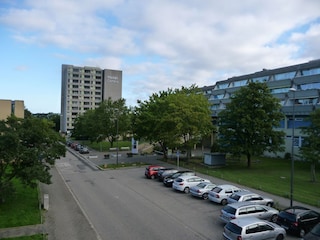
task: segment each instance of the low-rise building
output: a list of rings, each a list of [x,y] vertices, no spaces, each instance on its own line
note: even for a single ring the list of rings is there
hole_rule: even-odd
[[[303,136],[299,128],[305,126],[309,125],[308,118],[311,112],[320,107],[320,59],[305,63],[274,69],[266,69],[245,75],[233,77],[226,80],[216,82],[214,85],[202,87],[202,90],[209,100],[212,105],[211,109],[213,118],[218,117],[218,113],[222,111],[231,100],[230,98],[234,92],[245,86],[250,82],[265,82],[275,97],[279,99],[282,106],[282,111],[286,117],[280,123],[279,130],[286,132],[285,147],[285,152],[276,154],[283,157],[286,152],[291,153],[292,143],[294,146],[294,155],[298,153],[303,141]]]

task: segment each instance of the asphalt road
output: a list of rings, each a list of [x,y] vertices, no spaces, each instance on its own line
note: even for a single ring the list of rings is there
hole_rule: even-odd
[[[69,154],[66,158],[63,158],[56,163],[56,167],[79,204],[86,217],[96,232],[99,239],[103,240],[156,239],[181,239],[188,240],[201,239],[222,240],[223,224],[219,221],[219,216],[222,206],[211,202],[207,200],[198,199],[184,193],[177,192],[170,188],[165,187],[162,183],[156,180],[146,179],[144,176],[144,168],[126,168],[115,170],[111,170],[101,171]],[[289,235],[286,239],[292,240],[297,238]]]

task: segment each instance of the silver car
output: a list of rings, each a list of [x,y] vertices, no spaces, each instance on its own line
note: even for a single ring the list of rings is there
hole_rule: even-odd
[[[248,191],[243,191],[239,192],[236,192],[229,196],[227,200],[229,202],[227,203],[244,202],[249,202],[258,204],[262,205],[266,205],[271,207],[275,204],[274,203],[273,199],[261,196],[261,195]]]
[[[204,199],[208,199],[208,192],[213,189],[216,185],[212,183],[208,182],[202,182],[197,185],[190,188],[190,192],[192,196],[199,197]]]
[[[238,203],[229,204],[222,208],[220,216],[220,218],[224,223],[228,223],[229,221],[233,219],[237,219],[247,217],[256,217],[260,219],[271,221],[275,223],[277,220],[279,212],[278,210],[264,205],[261,205],[248,202],[236,202]]]
[[[254,240],[269,239],[278,240],[282,240],[286,237],[286,232],[283,228],[276,224],[267,221],[252,217],[241,218],[232,220],[225,225],[223,235],[224,239],[229,240],[249,240],[247,239]]]

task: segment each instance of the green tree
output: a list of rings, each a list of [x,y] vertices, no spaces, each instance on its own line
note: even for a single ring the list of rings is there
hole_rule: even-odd
[[[153,94],[149,99],[149,101],[139,102],[139,106],[135,110],[133,121],[134,131],[137,138],[142,138],[151,142],[152,143],[159,143],[164,153],[164,157],[167,157],[167,147],[174,148],[176,147],[186,149],[190,158],[192,146],[200,141],[204,136],[208,136],[212,131],[213,127],[210,115],[210,106],[208,100],[202,95],[197,87],[192,86],[189,88],[184,88],[178,89],[159,92],[158,94]]]
[[[34,118],[30,116],[24,119],[20,119],[12,116],[5,120],[0,121],[0,200],[3,201],[13,190],[12,179],[19,179],[24,184],[32,187],[36,187],[38,181],[49,184],[51,177],[49,170],[50,170],[50,165],[54,164],[55,159],[65,155],[65,145],[63,144],[63,140],[58,133],[53,130],[53,123],[45,119]]]
[[[114,143],[118,138],[120,136],[126,136],[129,131],[130,133],[130,118],[129,109],[125,105],[125,100],[123,99],[113,101],[110,97],[108,100],[102,102],[96,109],[87,111],[83,114],[77,117],[75,121],[74,127],[72,135],[77,138],[86,138],[93,142],[98,142],[102,141],[106,139],[111,143],[112,148]]]
[[[247,166],[251,168],[251,156],[260,155],[266,151],[270,152],[283,151],[284,136],[284,132],[275,130],[280,124],[280,120],[284,118],[284,115],[280,112],[281,106],[278,99],[273,96],[265,83],[255,83],[251,82],[246,86],[241,88],[231,97],[231,101],[222,112],[218,115],[219,135],[219,145],[225,152],[229,152],[233,154],[245,154],[247,158]]]
[[[317,181],[316,176],[316,165],[319,161],[320,157],[320,109],[316,110],[310,114],[309,121],[310,119],[310,125],[307,127],[303,127],[301,131],[308,136],[304,137],[303,145],[300,149],[300,153],[303,159],[309,161],[311,164],[310,168],[311,172],[311,179],[312,183]]]

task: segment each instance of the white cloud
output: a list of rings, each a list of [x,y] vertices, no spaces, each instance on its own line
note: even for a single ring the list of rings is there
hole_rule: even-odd
[[[264,68],[271,68],[284,66],[318,58],[320,51],[318,42],[320,35],[320,0],[290,0],[274,0],[266,1],[246,0],[240,1],[234,0],[218,1],[204,0],[200,2],[192,0],[154,0],[146,1],[124,0],[62,0],[48,1],[28,0],[21,4],[17,1],[1,11],[0,23],[12,29],[16,40],[32,45],[58,49],[59,55],[67,59],[73,59],[72,52],[84,57],[76,62],[106,68],[123,70],[124,82],[124,97],[133,103],[137,99],[143,99],[155,92],[169,88],[188,86],[195,83],[199,86],[214,84],[215,80],[222,80],[227,77],[258,71]]]

